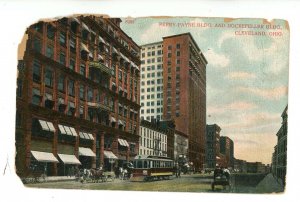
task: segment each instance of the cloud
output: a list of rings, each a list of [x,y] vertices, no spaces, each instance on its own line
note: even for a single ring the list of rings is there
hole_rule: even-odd
[[[229,58],[222,54],[217,53],[212,49],[207,51],[204,54],[204,55],[206,58],[209,64],[210,64],[214,67],[218,67],[223,68],[227,66],[230,62]]]
[[[227,74],[227,78],[230,79],[241,80],[248,79],[252,79],[256,78],[256,75],[252,73],[239,71],[235,71],[237,72],[231,72]]]
[[[257,106],[257,105],[253,103],[249,102],[241,101],[236,101],[228,104],[215,106],[208,106],[207,110],[207,114],[215,114],[219,115],[223,113],[232,113],[232,111],[240,111],[251,110],[258,107]]]
[[[174,35],[175,33],[171,31],[170,27],[161,27],[160,28],[159,23],[154,23],[140,35],[140,39],[139,41],[143,44],[151,43],[156,42],[162,41],[162,37],[168,36],[170,35]]]
[[[276,87],[268,89],[263,89],[252,87],[241,87],[237,88],[238,91],[246,93],[251,93],[257,96],[259,96],[265,99],[272,100],[278,100],[284,96],[286,96],[288,92],[288,90],[287,86],[278,86],[280,87]]]

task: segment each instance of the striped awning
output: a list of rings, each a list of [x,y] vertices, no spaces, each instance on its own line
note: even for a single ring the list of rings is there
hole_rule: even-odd
[[[108,151],[104,150],[104,157],[110,159],[118,159],[116,155],[111,151]]]
[[[94,152],[89,148],[81,147],[79,147],[79,154],[80,156],[84,156],[95,157],[96,156]]]
[[[58,126],[61,134],[65,135],[76,136],[74,137],[78,136],[77,132],[76,131],[73,127],[66,126],[59,124]]]
[[[45,121],[43,120],[39,120],[39,122],[42,128],[42,130],[53,132],[55,132],[55,130],[54,126],[52,122]]]
[[[35,151],[31,151],[32,156],[38,161],[41,162],[59,162],[56,158],[52,153],[45,152]]]
[[[80,161],[77,159],[75,155],[62,154],[58,154],[59,157],[64,164],[70,164],[81,165]]]
[[[129,147],[129,145],[127,141],[123,139],[118,139],[119,144],[122,146]]]

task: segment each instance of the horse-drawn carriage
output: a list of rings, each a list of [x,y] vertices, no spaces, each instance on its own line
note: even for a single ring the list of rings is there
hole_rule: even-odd
[[[45,182],[47,179],[47,174],[46,176],[45,171],[39,168],[35,165],[31,165],[27,171],[28,172],[25,172],[21,178],[22,182],[25,184],[32,183]]]
[[[102,169],[97,169],[93,168],[91,169],[85,169],[79,170],[76,174],[76,180],[82,182],[92,182],[96,183],[101,182],[106,182],[109,180],[114,182],[115,176],[114,172],[106,172]]]
[[[213,191],[215,190],[215,186],[218,185],[223,186],[223,189],[226,189],[227,186],[230,190],[231,189],[230,178],[230,174],[228,170],[228,172],[220,169],[216,169],[214,172],[214,177],[213,181],[211,185]]]

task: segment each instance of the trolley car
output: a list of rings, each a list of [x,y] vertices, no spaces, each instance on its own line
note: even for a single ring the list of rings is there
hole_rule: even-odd
[[[148,181],[165,179],[169,179],[169,177],[173,175],[173,172],[174,162],[172,159],[165,157],[157,156],[153,156],[139,155],[137,156],[136,156],[133,162],[134,167],[132,171],[131,181]]]

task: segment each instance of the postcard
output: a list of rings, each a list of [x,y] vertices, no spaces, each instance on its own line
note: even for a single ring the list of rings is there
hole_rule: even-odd
[[[15,170],[24,186],[32,188],[145,191],[176,192],[240,193],[283,193],[286,185],[288,101],[289,46],[289,22],[282,19],[269,20],[256,18],[174,17],[112,18],[100,15],[75,15],[48,20],[41,20],[28,27],[19,46],[18,68],[16,98],[16,127],[15,142],[16,149]]]

